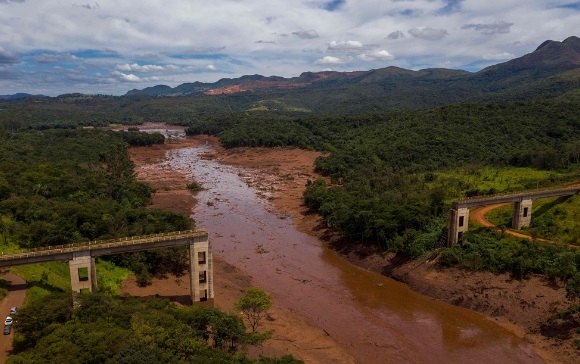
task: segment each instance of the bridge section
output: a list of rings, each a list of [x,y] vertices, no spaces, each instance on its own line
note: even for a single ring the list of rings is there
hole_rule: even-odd
[[[53,261],[69,261],[71,277],[71,287],[74,292],[79,292],[84,289],[91,291],[95,290],[97,285],[96,276],[95,257],[118,254],[186,245],[189,249],[190,279],[190,293],[192,302],[208,301],[214,298],[213,285],[213,273],[211,249],[207,232],[194,230],[176,232],[124,238],[113,240],[96,241],[32,249],[24,251],[0,255],[0,267],[5,267]]]
[[[532,204],[532,200],[542,198],[566,196],[570,196],[580,193],[580,185],[549,189],[537,190],[506,194],[500,194],[488,196],[467,198],[459,199],[453,202],[450,212],[448,234],[448,246],[452,246],[461,240],[461,235],[468,230],[469,208],[473,207],[507,203],[513,203],[514,207],[514,211],[512,221],[512,228],[517,230],[530,225],[531,221]]]

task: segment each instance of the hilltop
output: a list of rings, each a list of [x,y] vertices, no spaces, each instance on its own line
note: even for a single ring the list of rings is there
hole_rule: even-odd
[[[266,108],[298,107],[313,111],[334,111],[338,102],[342,111],[353,112],[361,111],[358,105],[364,105],[366,111],[400,108],[415,108],[436,106],[451,103],[493,101],[512,101],[540,97],[558,97],[580,88],[580,38],[573,36],[561,42],[548,40],[540,45],[534,52],[509,61],[488,67],[478,72],[437,68],[414,71],[393,66],[374,70],[349,72],[306,72],[297,77],[287,78],[275,76],[249,75],[231,79],[226,78],[213,83],[185,83],[173,88],[163,85],[130,91],[125,95],[172,96],[252,94],[259,97],[261,102],[276,101],[276,107],[267,104]]]

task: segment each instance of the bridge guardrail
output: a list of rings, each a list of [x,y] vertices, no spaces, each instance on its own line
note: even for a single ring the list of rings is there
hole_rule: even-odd
[[[511,197],[522,197],[530,195],[540,194],[550,192],[556,193],[561,192],[580,191],[580,185],[571,186],[560,188],[550,188],[531,190],[519,192],[507,193],[502,193],[486,196],[478,196],[461,198],[453,201],[460,204],[463,203],[471,203],[483,201],[490,201],[499,200],[504,198],[508,196]]]
[[[184,238],[202,236],[207,235],[207,232],[200,230],[188,230],[181,231],[130,237],[86,242],[82,243],[77,243],[39,248],[28,249],[23,251],[10,253],[0,253],[0,260],[8,260],[18,258],[24,258],[73,252],[77,251],[99,249],[134,245],[171,240],[171,239],[180,237]]]

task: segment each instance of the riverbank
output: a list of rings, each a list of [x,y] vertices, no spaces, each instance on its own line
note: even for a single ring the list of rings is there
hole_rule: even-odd
[[[353,248],[344,244],[325,228],[319,217],[306,211],[302,205],[302,191],[307,180],[316,178],[312,163],[319,153],[281,148],[269,149],[257,149],[239,148],[226,150],[216,146],[216,153],[205,155],[221,162],[249,168],[256,171],[245,180],[263,192],[263,197],[271,201],[282,218],[285,214],[292,216],[295,224],[300,230],[316,236],[329,243],[351,261],[367,269],[391,276],[410,285],[416,291],[444,301],[479,311],[491,316],[543,351],[542,356],[549,361],[560,362],[572,362],[576,355],[556,347],[529,329],[519,317],[529,317],[523,321],[533,322],[538,318],[534,312],[541,312],[546,304],[554,306],[554,302],[561,302],[554,292],[561,292],[562,288],[556,287],[549,294],[535,293],[535,299],[527,302],[534,302],[532,311],[521,302],[522,292],[535,292],[528,287],[519,287],[508,279],[479,273],[471,274],[462,271],[442,270],[436,266],[418,261],[402,262],[370,252],[368,247]],[[265,346],[265,355],[289,352],[306,361],[325,362],[335,361],[348,362],[348,355],[329,337],[311,325],[311,331],[303,329],[310,327],[297,312],[281,312],[272,315],[276,319],[270,323],[285,323],[275,330],[275,338]],[[188,177],[171,170],[157,171],[137,168],[140,178],[152,184],[158,191],[155,195],[152,206],[169,209],[178,212],[189,212],[187,206],[196,202],[185,188]],[[162,161],[166,150],[181,148],[201,142],[215,142],[215,138],[197,137],[158,147],[132,149],[133,157],[138,166],[157,161]],[[219,308],[229,309],[236,296],[240,296],[244,286],[237,284],[243,281],[247,287],[252,281],[238,279],[221,283],[219,287],[223,302],[215,301]],[[220,275],[236,269],[226,264],[221,268]],[[499,297],[505,298],[505,302],[494,299],[496,290]],[[136,294],[136,290],[129,283],[129,293]],[[554,298],[553,303],[543,301]],[[516,322],[510,323],[512,315]],[[527,316],[522,313],[533,313]],[[294,315],[294,320],[288,317]],[[303,352],[305,348],[312,348]]]
[[[275,357],[291,354],[307,363],[354,363],[355,361],[330,335],[311,323],[297,311],[290,310],[277,304],[275,300],[267,318],[261,323],[260,330],[273,332],[272,338],[264,343],[262,347],[251,349],[250,354],[256,357],[260,355]],[[176,140],[161,146],[131,148],[131,156],[136,165],[136,170],[139,180],[146,182],[156,189],[150,207],[164,209],[190,216],[196,200],[187,188],[187,184],[191,181],[191,176],[184,175],[170,168],[156,167],[150,169],[151,165],[162,163],[165,159],[165,153],[170,150],[189,147],[208,142],[215,143],[215,138],[198,137]],[[214,252],[214,290],[220,293],[215,295],[215,307],[225,311],[231,311],[236,300],[242,297],[245,290],[253,285],[252,277],[242,272],[234,266],[224,261],[218,253]],[[177,302],[185,301],[189,294],[188,277],[167,276],[163,278],[154,278],[152,285],[145,287],[136,286],[135,277],[131,277],[122,283],[121,291],[130,295],[146,297],[157,296],[168,297]],[[217,156],[208,155],[209,159]]]
[[[470,272],[454,268],[443,268],[435,263],[422,260],[402,260],[392,255],[386,255],[367,245],[353,245],[328,230],[320,217],[308,211],[302,204],[302,193],[307,180],[318,178],[313,169],[313,161],[319,154],[313,152],[279,148],[244,148],[224,149],[217,146],[215,158],[221,162],[255,170],[256,174],[252,182],[258,189],[271,192],[268,198],[279,211],[291,215],[297,228],[324,241],[353,264],[363,268],[395,279],[408,285],[415,291],[429,297],[485,314],[532,344],[547,362],[576,363],[578,353],[569,340],[563,341],[541,335],[548,318],[565,309],[572,303],[566,299],[564,285],[560,282],[553,282],[539,276],[534,276],[522,281],[513,279],[507,274],[497,275],[485,272]]]

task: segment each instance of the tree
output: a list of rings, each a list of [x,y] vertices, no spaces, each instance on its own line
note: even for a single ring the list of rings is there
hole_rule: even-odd
[[[245,293],[245,295],[234,303],[234,308],[242,311],[244,315],[248,320],[252,328],[252,331],[256,331],[260,321],[266,314],[267,310],[269,310],[271,306],[271,300],[268,294],[264,291],[258,288],[248,288]]]
[[[567,298],[572,300],[580,298],[580,273],[577,273],[569,279],[566,283],[566,296]]]

